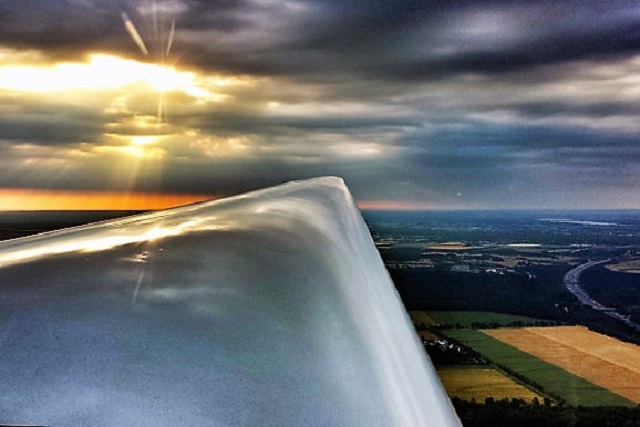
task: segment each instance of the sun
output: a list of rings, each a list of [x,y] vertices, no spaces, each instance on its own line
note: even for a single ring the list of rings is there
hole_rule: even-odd
[[[204,102],[219,98],[194,72],[179,70],[172,66],[142,62],[106,54],[96,53],[88,56],[87,62],[65,62],[46,66],[24,65],[0,65],[0,89],[7,91],[37,93],[56,93],[82,91],[106,91],[121,90],[161,92],[181,92]]]
[[[166,119],[168,102],[174,97],[180,97],[180,107],[195,108],[205,108],[208,104],[223,102],[229,97],[219,91],[229,85],[229,77],[219,77],[182,69],[165,63],[152,63],[101,53],[91,53],[83,61],[48,63],[45,57],[34,53],[26,64],[23,60],[24,55],[12,55],[10,51],[0,51],[0,93],[24,98],[51,99],[63,103],[91,104],[93,108],[100,108],[106,120],[102,141],[93,141],[97,151],[120,154],[128,157],[143,158],[160,158],[163,154],[161,144],[181,130],[173,129]]]
[[[3,109],[3,113],[19,115],[33,105],[47,106],[34,112],[49,126],[63,126],[68,121],[83,130],[86,121],[86,132],[76,132],[60,143],[55,156],[48,156],[53,150],[38,149],[33,152],[22,152],[21,157],[26,162],[42,162],[55,169],[57,176],[64,177],[67,172],[74,173],[81,158],[105,170],[105,184],[123,193],[112,197],[100,197],[96,195],[72,195],[67,198],[25,192],[25,198],[12,197],[13,205],[7,194],[1,194],[2,206],[22,206],[36,209],[41,204],[27,205],[28,198],[48,206],[80,206],[84,199],[98,201],[96,207],[150,206],[154,208],[175,205],[175,200],[166,203],[142,197],[137,189],[144,180],[144,187],[153,192],[160,189],[164,169],[183,153],[195,150],[209,156],[228,156],[227,144],[222,141],[210,141],[207,132],[195,127],[192,121],[183,119],[193,113],[203,114],[224,104],[233,103],[237,88],[256,84],[256,80],[245,76],[221,75],[193,69],[177,64],[146,62],[151,58],[137,59],[99,52],[93,52],[80,59],[57,61],[38,51],[24,52],[0,47],[0,95],[14,102]],[[242,155],[245,144],[239,144],[233,153]],[[15,144],[11,150],[20,150],[30,144]],[[131,194],[131,201],[121,202],[127,194]]]

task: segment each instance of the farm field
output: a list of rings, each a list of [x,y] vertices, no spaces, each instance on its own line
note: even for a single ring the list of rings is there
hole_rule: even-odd
[[[433,326],[438,324],[438,322],[430,316],[428,312],[422,311],[410,311],[409,313],[412,320],[414,324],[419,325],[423,325],[427,327]]]
[[[569,372],[622,396],[636,403],[640,403],[640,346],[622,342],[604,335],[593,332],[584,327],[574,326],[562,326],[562,327],[500,329],[485,330],[484,333],[503,342],[562,368]]]
[[[530,403],[536,396],[541,403],[543,401],[543,397],[515,381],[496,369],[484,366],[449,366],[437,368],[437,372],[449,396],[453,397],[456,396],[464,400],[470,401],[473,399],[480,403],[484,402],[486,398],[492,397],[496,400],[517,398],[522,399]]]
[[[571,373],[564,369],[498,340],[483,332],[467,329],[442,331],[444,334],[468,346],[493,363],[500,366],[526,380],[526,382],[535,386],[552,396],[561,398],[568,404],[572,406],[635,406],[633,402],[585,379]],[[507,331],[518,331],[523,329],[503,329]]]

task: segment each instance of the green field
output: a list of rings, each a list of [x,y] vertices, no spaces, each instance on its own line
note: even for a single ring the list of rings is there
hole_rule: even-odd
[[[584,379],[574,375],[557,366],[547,363],[540,359],[501,342],[481,332],[467,329],[463,330],[444,330],[444,334],[470,347],[494,363],[516,373],[542,388],[542,391],[554,397],[559,397],[565,400],[571,406],[636,406],[634,403],[603,388],[593,384]]]
[[[427,316],[444,325],[453,326],[458,325],[463,328],[471,328],[474,323],[491,324],[496,324],[496,326],[508,326],[520,321],[525,324],[532,324],[541,320],[529,317],[491,312],[473,311],[429,311]]]

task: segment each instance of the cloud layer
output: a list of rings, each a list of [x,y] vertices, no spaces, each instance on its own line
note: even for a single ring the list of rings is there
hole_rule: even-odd
[[[287,180],[328,174],[344,176],[358,200],[412,201],[439,208],[536,207],[639,207],[640,199],[635,190],[640,179],[637,113],[640,108],[640,7],[625,1],[459,1],[361,0],[327,1],[223,0],[214,2],[193,0],[139,1],[128,0],[0,1],[4,21],[0,34],[0,187],[160,191],[219,194],[230,194]],[[131,18],[150,50],[149,56],[142,55],[123,27],[122,12]],[[165,58],[166,40],[173,19],[177,28],[171,54]],[[56,69],[71,76],[67,87],[54,86]],[[11,71],[22,77],[22,86],[9,78]]]

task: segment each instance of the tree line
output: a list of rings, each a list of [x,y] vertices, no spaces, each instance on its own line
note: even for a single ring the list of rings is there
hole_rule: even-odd
[[[547,399],[543,403],[534,401],[529,403],[522,399],[509,399],[495,400],[489,397],[482,403],[465,401],[454,396],[452,402],[464,427],[510,427],[514,426],[525,427],[640,427],[640,407],[570,407],[562,405],[553,405]]]

